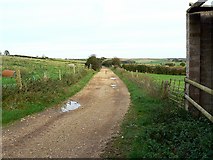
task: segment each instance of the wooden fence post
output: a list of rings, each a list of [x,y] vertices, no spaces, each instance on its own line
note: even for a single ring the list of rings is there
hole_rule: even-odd
[[[74,75],[76,71],[75,69],[75,65],[73,68]]]
[[[44,72],[43,80],[44,79],[46,81],[48,77],[47,76],[46,72]]]
[[[170,79],[169,86],[171,86],[172,81],[171,77]]]
[[[16,83],[21,91],[22,88],[22,80],[20,70],[17,70],[16,73]]]
[[[178,91],[179,93],[180,85],[180,81],[179,79],[178,87]]]
[[[162,79],[161,88],[163,90],[164,79],[163,81]]]
[[[138,70],[136,70],[136,77],[138,77]]]
[[[61,74],[61,70],[59,70],[59,80],[61,80],[62,79]]]
[[[173,83],[174,87],[173,85],[173,91],[175,91],[175,86],[176,80],[174,78],[174,85]]]
[[[163,91],[163,98],[169,97],[168,96],[168,81],[165,81]]]

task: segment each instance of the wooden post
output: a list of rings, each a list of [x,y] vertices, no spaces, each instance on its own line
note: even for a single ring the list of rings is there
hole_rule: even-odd
[[[174,78],[174,85],[173,83],[174,87],[173,85],[173,91],[175,91],[175,84],[176,80]]]
[[[171,77],[170,79],[169,86],[171,86],[172,81]]]
[[[59,70],[59,80],[63,79],[61,77],[61,70]]]
[[[162,79],[161,88],[163,90],[164,79],[163,81]]]
[[[46,82],[47,78],[47,75],[45,71],[44,73],[44,77],[43,78]]]
[[[212,122],[213,122],[213,116],[210,114],[198,104],[191,98],[187,95],[185,95],[185,98],[195,107],[204,115]]]
[[[180,86],[180,81],[179,79],[178,88],[177,92],[179,92]]]
[[[168,96],[168,81],[165,81],[164,85],[163,94],[163,98],[169,97]]]
[[[73,71],[75,75],[76,70],[75,72],[75,66],[73,66]]]
[[[136,77],[138,77],[138,70],[136,70]]]
[[[184,86],[185,84],[184,89],[184,95],[188,95],[187,94],[189,91],[189,84],[187,84],[186,79],[185,77],[184,82],[185,82]],[[185,99],[185,110],[188,111],[189,105],[188,99],[187,101],[185,97],[184,96]]]
[[[20,70],[17,70],[16,73],[16,82],[20,90],[22,89],[22,80]]]

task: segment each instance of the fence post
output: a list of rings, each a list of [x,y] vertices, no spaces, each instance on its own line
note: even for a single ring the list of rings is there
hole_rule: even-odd
[[[174,87],[173,85],[173,91],[175,91],[175,86],[176,80],[174,78],[174,85],[173,83]]]
[[[170,79],[169,86],[171,86],[172,81],[171,77]]]
[[[162,79],[161,88],[163,90],[164,79],[163,81]]]
[[[136,70],[136,77],[138,77],[138,70]]]
[[[17,70],[16,73],[17,74],[16,77],[16,82],[20,90],[22,89],[22,80],[20,70]]]
[[[74,75],[76,71],[75,69],[75,66],[74,64],[73,69]]]
[[[59,70],[59,80],[61,80],[62,79],[61,74],[61,70]]]
[[[47,76],[46,72],[44,72],[44,77],[42,78],[46,81],[48,77]]]
[[[185,77],[184,79],[184,83],[185,81],[184,86],[185,84],[184,88],[184,92],[185,106],[185,110],[188,111],[189,109],[188,110],[189,107],[189,103],[187,99],[186,101],[185,94],[186,96],[189,91],[189,84],[187,84]]]
[[[180,81],[179,79],[178,87],[178,91],[179,93],[180,85]]]
[[[168,81],[165,81],[163,91],[163,98],[169,97],[168,96]]]

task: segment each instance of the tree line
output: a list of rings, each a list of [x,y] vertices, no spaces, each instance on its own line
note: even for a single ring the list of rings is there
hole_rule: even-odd
[[[85,64],[85,66],[92,69],[96,71],[99,71],[100,70],[102,66],[110,67],[113,66],[117,67],[121,67],[121,63],[120,59],[116,57],[112,59],[108,59],[104,57],[100,58],[97,58],[96,55],[95,56],[94,54],[90,56],[87,60]]]

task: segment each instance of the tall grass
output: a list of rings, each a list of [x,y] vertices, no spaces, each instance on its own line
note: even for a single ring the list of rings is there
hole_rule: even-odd
[[[212,158],[213,154],[212,147],[213,149],[213,135],[212,137],[213,126],[207,119],[203,118],[195,119],[186,111],[170,103],[166,100],[162,100],[159,93],[159,98],[154,97],[146,91],[147,89],[144,85],[138,82],[128,73],[117,70],[113,71],[124,81],[127,86],[131,96],[131,105],[129,110],[125,117],[124,122],[122,123],[120,135],[116,137],[108,144],[102,157],[107,158],[196,158],[200,159],[205,158]]]

